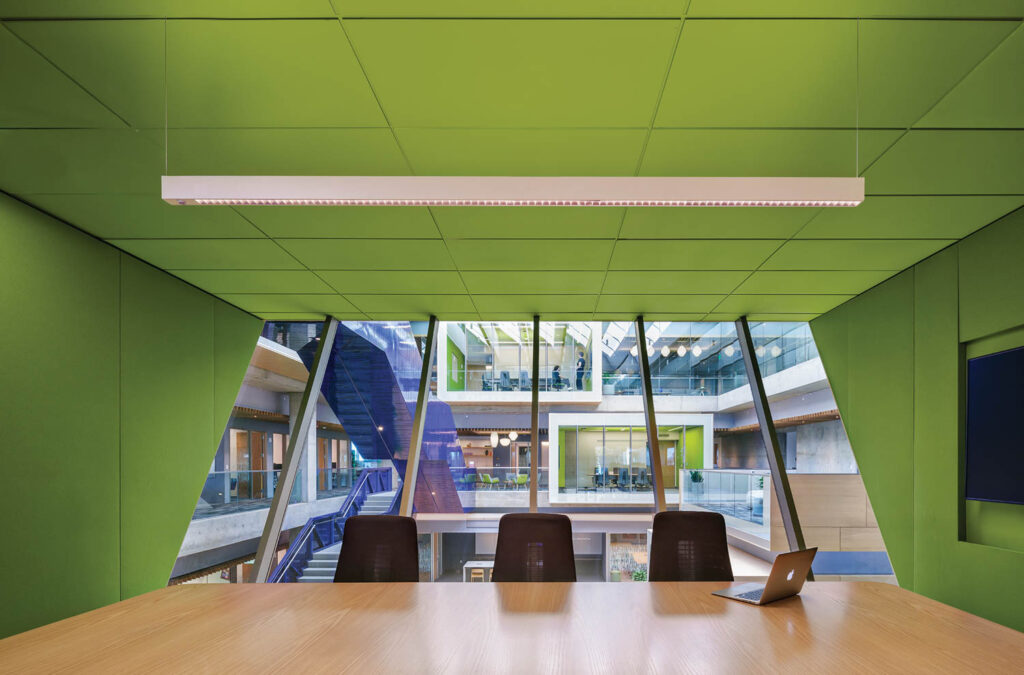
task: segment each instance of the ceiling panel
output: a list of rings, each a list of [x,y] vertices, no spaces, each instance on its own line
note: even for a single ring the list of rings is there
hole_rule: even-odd
[[[880,283],[894,274],[898,270],[886,271],[756,271],[736,289],[736,293],[762,295],[773,294],[858,294]]]
[[[396,295],[392,294],[382,295],[350,295],[346,296],[350,302],[364,312],[372,316],[375,312],[408,313],[432,313],[438,315],[443,315],[450,312],[465,313],[472,313],[476,311],[472,299],[467,295],[416,295],[412,294]]]
[[[710,322],[727,321],[734,321],[742,316],[746,316],[750,322],[759,321],[784,322],[807,322],[817,317],[821,313],[772,313],[760,312],[745,314],[737,312],[716,312],[705,315],[701,320]]]
[[[1024,128],[1024,87],[1019,86],[1024,72],[1024,28],[1016,22],[1014,33],[1001,44],[918,123],[919,127],[975,127]]]
[[[718,238],[788,238],[794,234],[821,209],[811,208],[672,208],[628,208],[622,228],[621,237],[628,239]]]
[[[4,24],[0,26],[0,90],[6,93],[0,97],[0,127],[92,127],[123,128],[125,124],[67,76],[55,68],[8,29],[8,25]]]
[[[431,294],[464,294],[468,291],[457,271],[350,271],[324,270],[316,273],[341,294],[406,294],[410,293]]]
[[[309,238],[440,238],[437,228],[426,207],[372,207],[368,206],[346,207],[322,207],[256,206],[238,208],[239,213],[270,237]]]
[[[911,130],[865,173],[868,194],[951,194],[962,195],[1003,194],[1024,195],[1024,131],[959,131]]]
[[[864,17],[946,17],[951,18],[974,17],[1019,17],[1024,14],[1024,2],[1020,0],[974,0],[966,3],[960,0],[730,0],[692,0],[687,13],[687,17],[845,17],[849,18]]]
[[[859,125],[870,127],[910,127],[948,92],[1015,28],[1015,23],[1004,21],[861,21],[859,28]]]
[[[283,271],[249,270],[170,270],[172,274],[208,292],[216,294],[268,294],[334,294],[336,289],[333,289],[312,272],[295,270]]]
[[[385,126],[385,120],[338,21],[334,20],[280,21],[175,21],[168,24],[168,107],[171,126],[198,127],[260,127],[275,126],[300,127]]]
[[[857,162],[859,142],[859,164],[862,171],[900,137],[900,131],[829,130],[746,129],[654,129],[643,159],[640,175],[659,176],[852,176]]]
[[[822,21],[778,21],[686,21],[658,111],[656,123],[658,127],[853,127],[856,121],[856,24],[852,22]]]
[[[533,207],[527,208],[460,207],[434,207],[432,211],[443,236],[448,239],[469,238],[615,238],[618,234],[623,215],[624,209],[612,208]]]
[[[613,295],[603,294],[598,301],[597,311],[604,313],[620,312],[634,316],[639,313],[645,314],[658,312],[663,313],[705,313],[711,310],[727,296],[720,295]]]
[[[321,270],[446,270],[455,268],[441,240],[329,239],[277,239],[279,243],[310,269]]]
[[[651,118],[680,21],[618,21],[446,20],[424,21],[394,20],[345,22],[346,30],[391,123],[395,126],[485,127],[584,126],[647,126]]]
[[[686,270],[753,270],[782,244],[782,240],[673,240],[667,241],[645,240],[620,240],[616,245],[609,269],[620,270]]]
[[[396,133],[415,173],[422,175],[589,176],[618,176],[634,174],[647,132],[641,129],[594,130],[590,129],[421,129],[398,128]]]
[[[579,313],[591,312],[597,299],[597,295],[555,295],[535,294],[533,295],[474,295],[473,299],[482,317],[488,317],[492,314],[505,313],[524,313],[530,315],[541,313],[545,314],[566,312]]]
[[[602,292],[609,294],[628,294],[632,295],[645,294],[729,294],[750,274],[745,271],[621,271],[613,270],[608,272]]]
[[[448,247],[459,269],[464,270],[606,270],[614,242],[599,240],[449,240]]]
[[[275,270],[303,269],[301,265],[270,239],[112,239],[110,243],[158,267],[169,270],[206,269],[214,270],[218,269]]]
[[[404,175],[409,173],[407,165],[391,132],[386,129],[298,129],[272,128],[268,129],[171,129],[169,135],[169,173],[183,175]]]
[[[734,294],[725,299],[715,308],[715,312],[734,313],[745,315],[756,312],[767,313],[823,313],[854,297],[853,295],[744,295]]]
[[[598,271],[540,271],[530,272],[518,271],[463,271],[462,276],[469,291],[474,294],[547,294],[551,293],[566,294],[599,294],[606,272]]]
[[[779,249],[762,267],[767,270],[902,270],[950,244],[955,240],[934,240],[791,240]]]
[[[689,0],[635,0],[625,3],[619,0],[513,0],[500,3],[482,3],[477,0],[433,0],[427,3],[420,0],[331,0],[339,15],[345,17],[426,17],[437,18],[460,17],[487,18],[524,17],[528,18],[541,17],[555,18],[574,17],[681,17]]]
[[[667,312],[653,312],[644,314],[645,321],[700,321],[704,320],[705,313],[687,313],[683,314]],[[636,317],[636,313],[628,312],[598,312],[593,315],[593,320],[610,321],[621,321],[634,320]]]
[[[143,20],[38,21],[11,22],[6,25],[134,127],[163,128],[165,120],[164,22]]]
[[[250,312],[311,312],[338,313],[348,315],[357,315],[361,312],[342,296],[335,294],[221,294],[222,299]]]
[[[98,237],[110,239],[133,238],[264,238],[262,233],[230,207],[213,207],[191,208],[171,206],[153,194],[141,195],[91,194],[43,194],[26,197],[30,203]]]
[[[128,129],[118,130],[39,129],[35,130],[0,130],[0,189],[17,194],[51,193],[120,194],[132,193],[156,196],[159,192],[159,179],[163,166],[163,142],[155,132],[142,132]]]
[[[143,2],[136,0],[0,0],[0,17],[110,18],[117,17],[160,18],[171,17],[203,17],[220,18],[243,17],[324,17],[335,16],[329,0],[290,0],[286,3],[275,0],[147,0]]]
[[[863,238],[867,239],[902,238],[961,238],[986,225],[1024,204],[1024,196],[997,197],[977,196],[933,196],[929,197],[871,196],[855,208],[823,209],[797,234],[797,238]]]

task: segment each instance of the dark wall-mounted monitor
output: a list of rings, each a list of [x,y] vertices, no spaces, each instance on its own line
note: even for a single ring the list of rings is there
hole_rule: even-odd
[[[969,359],[967,363],[966,460],[966,499],[1024,504],[1024,347]]]

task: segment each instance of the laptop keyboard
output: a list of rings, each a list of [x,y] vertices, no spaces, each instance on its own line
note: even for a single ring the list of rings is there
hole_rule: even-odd
[[[757,602],[761,599],[764,589],[758,589],[735,595],[737,596],[735,597],[754,602]]]

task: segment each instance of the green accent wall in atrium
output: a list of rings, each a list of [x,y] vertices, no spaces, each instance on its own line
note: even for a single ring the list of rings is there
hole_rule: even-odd
[[[0,427],[0,465],[4,466],[0,505],[6,515],[0,574],[4,610],[0,615],[0,638],[165,585],[252,352],[261,321],[9,197],[0,194],[0,305],[6,324],[2,339],[4,380],[0,395],[3,423]]]
[[[1019,273],[1019,262],[1024,256],[1024,210],[1018,210],[810,323],[896,574],[901,586],[1024,631],[1024,613],[1019,602],[1024,595],[1024,506],[967,502],[965,539],[960,539],[960,348],[1019,329],[1024,323],[1024,282]]]
[[[466,390],[467,383],[464,381],[465,375],[464,371],[465,367],[465,355],[449,336],[447,339],[447,348],[450,362],[447,369],[447,387],[448,391],[462,391]]]

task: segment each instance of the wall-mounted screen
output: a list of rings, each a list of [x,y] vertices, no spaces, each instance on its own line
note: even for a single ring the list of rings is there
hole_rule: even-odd
[[[967,363],[966,468],[966,499],[1024,504],[1024,388],[1024,347],[970,359]]]

